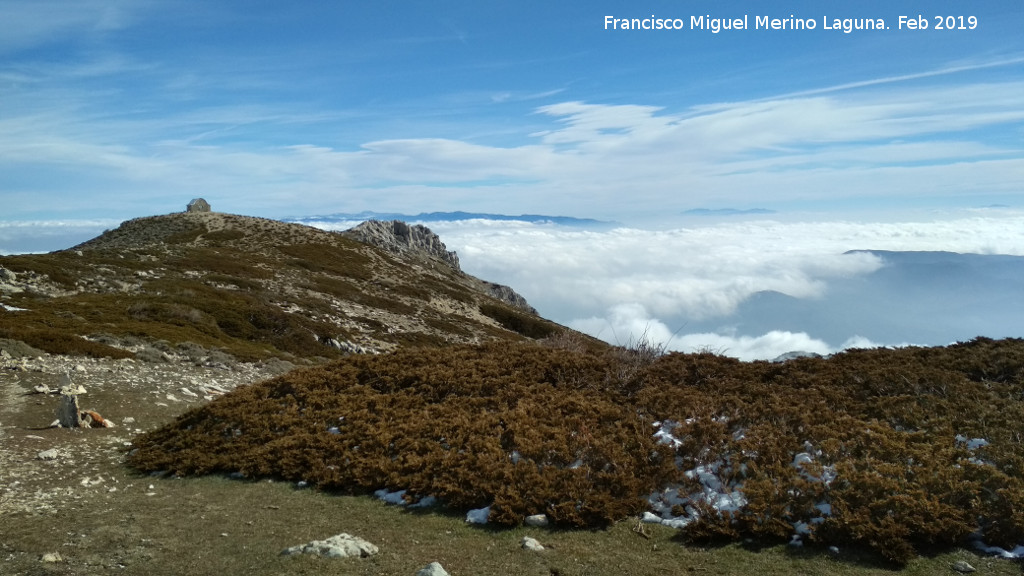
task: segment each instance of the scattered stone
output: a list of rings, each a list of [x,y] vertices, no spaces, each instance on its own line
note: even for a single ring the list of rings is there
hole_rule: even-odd
[[[71,386],[62,387],[59,391],[61,394],[70,395],[75,395],[84,394],[88,391],[81,385],[73,385]]]
[[[548,517],[544,514],[537,514],[535,515],[527,516],[524,522],[527,526],[538,527],[546,527],[549,525],[549,521]]]
[[[521,547],[526,550],[535,551],[542,551],[546,549],[535,539],[531,537],[525,536],[521,541]]]
[[[58,451],[55,449],[47,449],[49,450],[42,451],[37,454],[37,459],[42,460],[55,460],[58,456]]]
[[[48,386],[42,384],[34,386],[33,390],[34,393],[45,394],[49,394],[53,392]]]
[[[290,547],[282,551],[281,555],[306,554],[313,554],[323,557],[331,558],[352,557],[366,557],[379,553],[378,547],[360,538],[343,533],[318,541],[313,541],[306,544]]]
[[[74,371],[78,373],[82,373],[86,372],[86,370],[85,366],[81,364],[78,364],[74,366]]]
[[[436,562],[433,562],[416,572],[416,576],[450,576],[448,572],[444,569],[440,563]]]
[[[40,559],[41,562],[50,563],[58,563],[63,562],[63,559],[59,553],[55,552],[51,552],[42,555]]]
[[[190,397],[197,398],[198,396],[197,394],[193,392],[189,389],[185,387],[181,387],[179,390],[185,395]]]
[[[977,569],[967,562],[963,560],[959,560],[952,565],[952,569],[960,573],[973,573]]]
[[[369,354],[374,352],[367,348],[349,341],[340,341],[331,337],[324,337],[319,341],[323,344],[351,354]]]

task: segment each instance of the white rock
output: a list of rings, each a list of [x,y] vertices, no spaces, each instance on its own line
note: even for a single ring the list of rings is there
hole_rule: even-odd
[[[187,388],[183,387],[179,389],[184,395],[192,397],[198,397],[198,395]]]
[[[444,569],[440,563],[436,562],[433,562],[428,565],[417,572],[415,576],[450,576],[448,572]]]
[[[544,547],[535,539],[527,536],[522,538],[521,544],[521,548],[532,551],[543,551]]]
[[[366,557],[379,553],[378,547],[360,538],[343,533],[318,541],[313,541],[303,545],[293,546],[282,551],[282,555],[303,554],[313,554],[323,557],[331,558],[350,557]]]
[[[524,523],[529,526],[536,527],[545,527],[549,525],[549,521],[548,517],[544,514],[535,514],[537,515],[526,516]]]
[[[42,555],[40,559],[41,562],[52,563],[58,563],[63,562],[63,559],[59,553],[54,552],[50,552]]]
[[[55,460],[58,456],[58,451],[55,449],[50,449],[48,450],[42,451],[37,454],[37,459],[42,460]]]
[[[953,570],[962,573],[972,573],[976,571],[976,568],[971,565],[967,561],[959,560],[952,565]]]
[[[86,369],[84,365],[78,364],[79,365],[75,365],[74,370],[76,372],[82,373],[86,372]]]
[[[87,393],[86,389],[81,385],[76,385],[70,384],[61,387],[59,391],[62,395],[78,395]]]
[[[536,538],[531,538],[528,536],[523,536],[520,544],[524,550],[531,550],[537,552],[544,550],[544,546],[542,546],[540,542],[538,542]]]

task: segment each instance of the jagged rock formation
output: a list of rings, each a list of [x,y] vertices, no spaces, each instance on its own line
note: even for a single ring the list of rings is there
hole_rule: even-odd
[[[399,220],[387,221],[370,220],[342,233],[355,240],[381,248],[393,253],[404,255],[420,253],[438,259],[448,264],[457,271],[461,271],[457,254],[453,251],[449,251],[439,237],[428,228],[422,225],[411,225]]]
[[[412,256],[419,255],[437,259],[450,265],[454,270],[461,272],[458,256],[455,251],[448,251],[446,246],[437,235],[424,225],[411,225],[399,220],[385,221],[369,220],[341,234],[350,238],[404,256]],[[493,297],[531,314],[537,315],[536,309],[531,306],[524,297],[508,286],[484,281],[481,287]]]
[[[527,312],[536,315],[537,313],[536,309],[530,305],[524,297],[508,286],[484,281],[491,296]]]

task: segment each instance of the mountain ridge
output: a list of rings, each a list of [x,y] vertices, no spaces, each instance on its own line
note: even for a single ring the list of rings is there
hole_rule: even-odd
[[[357,241],[348,236],[295,223],[215,212],[170,214],[133,219],[69,249],[43,254],[0,256],[0,267],[7,271],[0,285],[0,299],[6,312],[0,317],[0,337],[24,341],[45,351],[111,355],[152,342],[189,343],[224,351],[244,359],[286,358],[290,360],[337,356],[345,350],[390,351],[402,345],[433,345],[521,339],[558,333],[568,330],[497,297],[492,284],[469,275],[429,252],[397,253]]]

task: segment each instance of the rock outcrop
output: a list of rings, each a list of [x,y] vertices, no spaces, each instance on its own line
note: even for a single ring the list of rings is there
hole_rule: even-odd
[[[341,233],[346,236],[363,243],[375,246],[396,254],[405,255],[418,254],[443,261],[457,271],[461,272],[458,256],[455,251],[448,251],[446,246],[436,234],[423,225],[411,225],[399,220],[387,221],[369,220]],[[491,296],[536,316],[537,311],[519,294],[509,286],[483,281],[482,284]]]
[[[419,253],[445,262],[457,271],[461,271],[457,254],[453,251],[449,251],[439,237],[428,228],[422,225],[411,225],[399,220],[387,221],[369,220],[342,233],[346,236],[363,243],[375,246],[397,254],[407,255]]]
[[[536,316],[537,310],[531,306],[524,297],[508,286],[484,281],[491,296]]]

